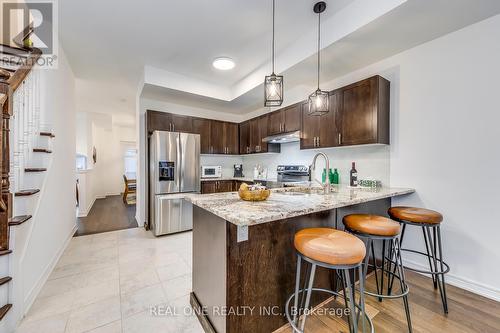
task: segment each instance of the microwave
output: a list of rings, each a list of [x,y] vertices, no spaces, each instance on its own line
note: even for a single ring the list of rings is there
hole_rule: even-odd
[[[218,178],[222,177],[222,167],[220,166],[202,166],[201,169],[201,177],[204,178]]]

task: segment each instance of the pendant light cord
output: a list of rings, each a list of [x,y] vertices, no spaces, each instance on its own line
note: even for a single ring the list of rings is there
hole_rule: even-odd
[[[318,89],[319,91],[320,83],[320,31],[321,13],[318,13],[318,43],[317,62],[317,66],[318,78],[317,83]]]
[[[273,0],[273,4],[272,13],[273,18],[272,23],[273,21],[272,30],[272,72],[274,75],[275,65],[275,0]]]

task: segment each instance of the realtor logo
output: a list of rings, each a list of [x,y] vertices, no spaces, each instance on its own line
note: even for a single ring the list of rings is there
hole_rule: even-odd
[[[57,55],[57,11],[55,0],[42,0],[38,1],[22,3],[5,1],[2,5],[2,26],[3,34],[2,38],[5,43],[21,48],[32,47],[38,48],[42,52],[42,56],[37,62],[38,66],[54,68],[56,63]]]

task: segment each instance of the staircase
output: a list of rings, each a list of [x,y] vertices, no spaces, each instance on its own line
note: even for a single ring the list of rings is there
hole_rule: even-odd
[[[0,331],[10,332],[23,315],[25,310],[22,283],[22,273],[20,269],[24,251],[29,241],[39,202],[39,193],[43,188],[46,174],[51,164],[51,142],[55,137],[50,127],[41,123],[43,110],[40,110],[40,85],[39,74],[33,66],[41,53],[35,49],[23,49],[0,45],[0,104],[2,112],[2,128],[0,132],[1,151],[0,158],[1,173],[0,220]],[[9,325],[5,324],[9,316],[12,316]]]

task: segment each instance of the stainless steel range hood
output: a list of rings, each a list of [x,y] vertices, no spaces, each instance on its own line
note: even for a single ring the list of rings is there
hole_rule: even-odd
[[[296,142],[300,141],[300,131],[295,131],[291,132],[283,133],[277,135],[269,136],[265,137],[262,141],[264,142],[271,143],[275,143],[280,144],[285,143]]]

